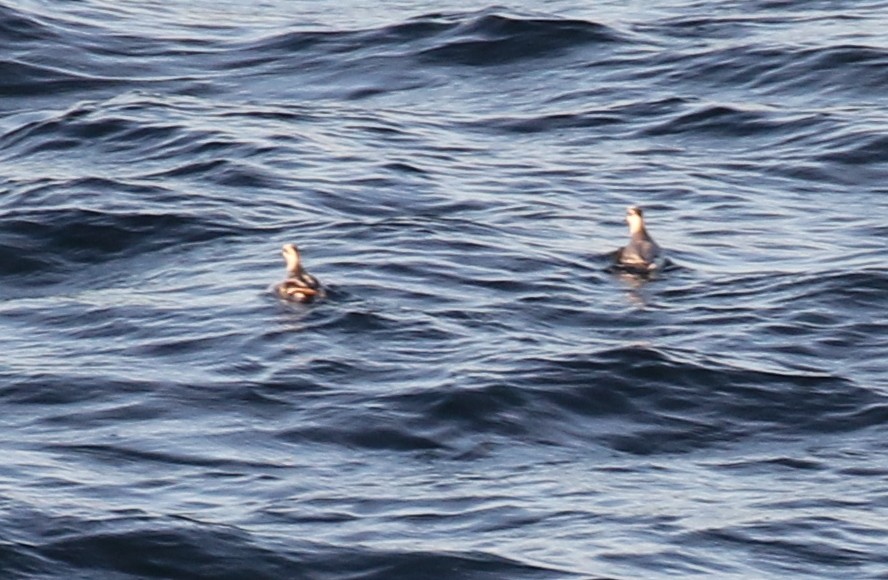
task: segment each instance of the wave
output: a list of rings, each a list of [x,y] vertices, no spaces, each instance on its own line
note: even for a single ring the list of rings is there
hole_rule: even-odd
[[[0,98],[11,97],[24,97],[45,96],[48,92],[56,95],[67,92],[81,92],[86,90],[108,88],[124,84],[127,79],[105,77],[89,74],[83,74],[61,68],[12,60],[0,62],[0,76],[3,80],[0,84]]]
[[[533,565],[480,550],[415,550],[376,548],[307,540],[262,538],[231,525],[218,525],[185,517],[155,517],[136,511],[100,521],[53,517],[42,514],[30,514],[40,525],[27,526],[34,531],[27,539],[28,546],[17,546],[4,561],[0,569],[8,578],[48,574],[54,577],[80,577],[124,574],[136,577],[254,578],[258,579],[351,577],[388,579],[415,578],[417,570],[422,570],[424,578],[451,578],[455,576],[475,578],[549,578],[558,570]]]
[[[569,50],[588,45],[597,45],[620,42],[622,38],[616,31],[602,24],[581,20],[538,18],[520,18],[496,14],[482,14],[469,19],[460,18],[467,21],[454,26],[438,35],[434,46],[420,50],[419,57],[425,62],[452,65],[489,66],[515,63],[531,59],[550,58]]]
[[[703,136],[707,135],[729,137],[768,136],[773,135],[784,137],[789,134],[813,130],[821,125],[814,116],[794,116],[787,118],[785,114],[774,111],[745,109],[735,106],[719,104],[700,106],[690,112],[683,110],[663,122],[652,124],[643,131],[646,135],[655,136],[688,133]]]
[[[143,257],[153,251],[188,243],[200,243],[233,234],[237,229],[204,218],[176,213],[121,213],[72,207],[5,212],[3,233],[0,237],[0,275],[18,279],[22,283],[28,283],[28,275],[39,275],[45,283],[64,280],[63,274],[83,264],[95,264],[114,259]]]
[[[824,91],[827,95],[837,91],[868,94],[888,81],[887,67],[888,53],[885,49],[862,45],[803,47],[789,45],[764,47],[759,43],[674,53],[668,52],[651,58],[649,65],[655,70],[659,70],[670,82],[693,82],[709,85],[732,86],[755,90],[766,95],[790,94],[796,96],[812,90]]]
[[[5,8],[0,13],[0,46],[7,45],[14,56],[2,64],[0,95],[26,97],[58,91],[107,92],[127,81],[183,93],[219,90],[249,78],[261,90],[270,74],[298,74],[304,83],[323,83],[329,90],[344,89],[355,99],[393,90],[423,87],[449,81],[426,69],[441,66],[493,67],[538,62],[547,66],[587,67],[588,47],[609,47],[609,51],[595,54],[594,67],[621,75],[639,75],[667,83],[696,83],[752,89],[766,95],[845,91],[869,94],[888,84],[888,54],[882,47],[857,44],[822,46],[766,45],[760,42],[661,50],[669,38],[686,38],[690,29],[706,38],[725,36],[710,27],[741,26],[740,30],[726,35],[744,38],[743,26],[762,26],[759,18],[738,16],[727,18],[697,17],[667,18],[654,25],[643,26],[633,35],[596,21],[520,13],[495,7],[472,12],[431,13],[377,28],[278,31],[261,38],[243,38],[232,25],[226,34],[209,41],[172,36],[162,37],[122,35],[113,30],[73,23],[52,23],[51,17]],[[37,55],[53,46],[68,47],[51,58],[34,58],[20,48],[34,44]]]
[[[8,128],[0,137],[0,147],[6,160],[32,158],[48,148],[53,150],[90,147],[109,155],[123,156],[137,150],[141,161],[151,161],[168,157],[188,157],[192,159],[213,155],[213,160],[226,153],[234,153],[234,148],[242,157],[252,153],[250,145],[225,139],[223,132],[204,127],[196,128],[182,121],[184,104],[168,99],[142,95],[136,92],[107,100],[82,102],[67,110],[46,114],[42,118],[32,119],[30,115],[22,115],[23,122],[14,125],[15,118],[7,122]]]
[[[495,65],[551,56],[572,48],[592,44],[620,42],[621,35],[609,27],[590,21],[550,18],[526,17],[502,13],[494,8],[472,13],[432,14],[413,18],[405,22],[370,30],[348,31],[300,31],[290,32],[253,42],[241,49],[256,54],[279,52],[304,54],[308,52],[336,55],[342,61],[363,51],[391,56],[395,54],[418,59],[418,63],[479,66]],[[400,49],[392,54],[391,49]],[[254,61],[255,66],[262,61]]]
[[[21,43],[57,41],[59,36],[52,27],[34,15],[23,10],[18,10],[12,7],[5,5],[0,7],[0,47],[11,48],[20,47]]]
[[[122,32],[114,28],[115,19],[87,25],[78,19],[58,20],[55,16],[5,8],[0,13],[0,46],[8,46],[10,58],[0,64],[0,96],[28,111],[27,98],[47,98],[71,91],[98,99],[113,96],[129,83],[137,83],[141,88],[190,95],[222,92],[249,79],[257,91],[267,90],[270,76],[283,73],[300,75],[305,90],[345,89],[352,98],[364,98],[380,93],[422,87],[443,81],[425,69],[435,65],[491,66],[557,58],[579,48],[625,42],[624,35],[605,25],[586,20],[521,15],[497,8],[450,14],[434,13],[371,29],[328,29],[277,31],[265,37],[244,37],[236,24],[222,25],[216,38],[204,39],[183,35]],[[170,22],[174,29],[182,24]]]
[[[531,358],[512,362],[513,370],[442,380],[437,387],[415,389],[367,399],[331,394],[330,407],[318,416],[339,415],[336,427],[313,421],[308,425],[276,434],[284,441],[458,457],[492,445],[517,443],[556,446],[597,446],[633,454],[685,453],[752,440],[779,440],[806,435],[860,430],[880,425],[888,411],[888,401],[873,390],[838,376],[813,372],[768,370],[708,359],[704,355],[642,346],[616,348],[571,358]]]

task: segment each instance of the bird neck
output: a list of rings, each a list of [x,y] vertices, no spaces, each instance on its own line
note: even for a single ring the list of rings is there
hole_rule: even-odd
[[[629,230],[631,235],[646,235],[646,229],[643,220],[637,218],[628,220]]]
[[[284,255],[286,263],[288,273],[291,277],[299,275],[302,273],[302,269],[300,257],[297,252],[289,252]]]

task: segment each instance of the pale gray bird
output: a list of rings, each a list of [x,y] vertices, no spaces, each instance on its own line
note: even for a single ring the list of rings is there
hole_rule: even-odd
[[[617,252],[616,259],[619,265],[630,270],[648,272],[662,268],[665,261],[665,257],[660,247],[647,232],[644,221],[642,209],[636,206],[627,207],[626,219],[630,233],[630,240],[628,244]]]

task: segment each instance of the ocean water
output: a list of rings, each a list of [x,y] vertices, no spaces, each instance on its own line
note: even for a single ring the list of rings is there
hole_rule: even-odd
[[[18,0],[0,9],[0,578],[57,579],[212,578],[400,579],[459,578],[888,578],[888,3],[883,1],[681,0],[577,2],[364,1],[146,2]],[[609,269],[611,254],[627,240],[624,207],[643,205],[650,231],[670,256],[670,267],[647,280]],[[284,274],[280,245],[300,245],[308,269],[328,286],[328,299],[312,305],[282,304],[269,290]]]

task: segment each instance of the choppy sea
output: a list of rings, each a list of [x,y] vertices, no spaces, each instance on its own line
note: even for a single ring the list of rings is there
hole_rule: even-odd
[[[0,5],[0,577],[12,579],[209,579],[888,578],[888,1],[634,0],[508,2],[320,0],[208,1],[17,0]],[[610,269],[611,253],[627,241],[624,208],[642,205],[650,232],[671,257],[668,269],[645,279]],[[328,286],[327,299],[311,305],[282,304],[269,289],[285,275],[280,246],[297,242],[309,271]]]

